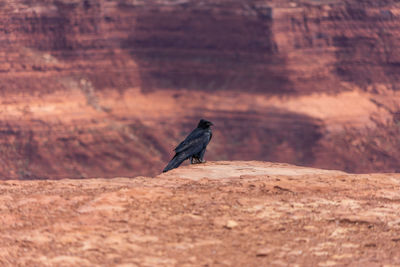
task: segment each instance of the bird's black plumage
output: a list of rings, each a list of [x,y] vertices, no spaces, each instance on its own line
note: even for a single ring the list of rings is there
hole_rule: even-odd
[[[182,142],[174,149],[176,154],[164,169],[163,172],[166,172],[172,169],[179,167],[180,164],[187,159],[191,158],[191,163],[203,163],[205,159],[203,159],[206,149],[206,148],[212,137],[212,132],[210,126],[213,125],[211,122],[203,119],[201,119],[196,128],[187,136],[183,142]]]

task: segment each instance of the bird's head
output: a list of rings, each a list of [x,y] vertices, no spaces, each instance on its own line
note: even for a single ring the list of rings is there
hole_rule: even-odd
[[[213,125],[213,123],[209,121],[203,119],[202,118],[199,122],[197,127],[200,128],[206,129],[207,128]]]

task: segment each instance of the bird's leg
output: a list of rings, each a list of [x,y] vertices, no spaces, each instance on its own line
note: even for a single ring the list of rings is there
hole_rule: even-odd
[[[197,164],[203,163],[207,162],[203,159],[205,152],[206,149],[205,148],[197,154],[194,155],[190,157],[191,164]]]
[[[204,163],[207,161],[203,159],[206,149],[205,147],[199,154],[198,157],[199,155],[198,159],[197,157],[198,163]]]
[[[193,156],[190,158],[191,164],[196,164],[201,163],[198,157],[197,156]]]

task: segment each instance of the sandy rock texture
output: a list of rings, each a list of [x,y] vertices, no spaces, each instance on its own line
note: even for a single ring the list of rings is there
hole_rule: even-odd
[[[25,181],[1,181],[0,186],[1,227],[0,232],[0,264],[18,266],[91,266],[95,265],[118,266],[350,266],[398,266],[400,262],[400,176],[396,174],[373,174],[353,175],[342,172],[299,167],[286,164],[238,161],[234,162],[212,162],[180,168],[153,178],[148,177],[104,179]]]

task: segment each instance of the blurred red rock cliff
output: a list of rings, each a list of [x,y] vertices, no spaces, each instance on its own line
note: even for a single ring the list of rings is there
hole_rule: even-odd
[[[172,149],[203,117],[215,122],[214,135],[205,157],[211,160],[253,160],[274,161],[354,172],[400,172],[400,86],[400,4],[395,1],[364,1],[306,0],[302,1],[214,0],[91,0],[79,1],[51,0],[33,1],[2,1],[0,6],[0,173],[2,178],[32,179],[69,177],[74,178],[152,175],[159,173],[172,155]]]

